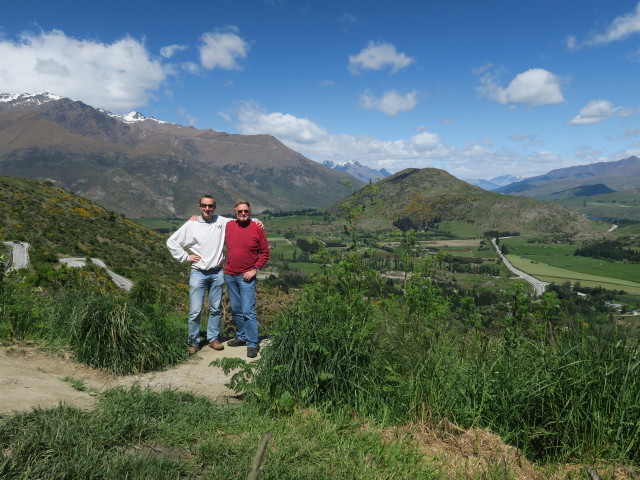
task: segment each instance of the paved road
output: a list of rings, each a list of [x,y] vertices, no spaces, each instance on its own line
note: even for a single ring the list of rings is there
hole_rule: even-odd
[[[130,291],[133,285],[133,282],[123,277],[108,269],[106,265],[101,259],[91,258],[92,263],[104,269],[117,286],[118,286],[126,291]],[[86,258],[64,258],[59,261],[71,267],[80,267],[85,266],[86,262]]]
[[[8,271],[27,268],[29,264],[29,258],[28,251],[30,247],[29,243],[23,242],[17,242],[2,242],[6,245],[12,247],[11,257],[8,263]]]
[[[2,242],[6,245],[12,247],[12,253],[11,258],[8,264],[8,270],[15,270],[25,268],[29,266],[29,257],[28,252],[30,245],[25,242],[17,242]],[[101,259],[91,258],[92,263],[104,269],[116,285],[128,292],[133,287],[133,282],[121,276],[110,270]],[[86,263],[86,259],[82,258],[62,258],[60,262],[72,267],[83,267]]]
[[[543,294],[548,283],[540,281],[533,277],[515,268],[501,252],[493,237],[492,243],[497,253],[501,259],[510,271],[529,283],[534,287],[536,297]]]

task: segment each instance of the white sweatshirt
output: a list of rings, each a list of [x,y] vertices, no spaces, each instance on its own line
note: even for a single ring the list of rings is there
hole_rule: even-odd
[[[195,254],[201,257],[200,261],[192,263],[192,268],[206,270],[223,266],[224,254],[225,227],[228,222],[233,221],[233,219],[213,215],[211,221],[207,222],[200,215],[197,221],[188,221],[182,225],[179,229],[170,236],[166,243],[169,250],[173,257],[181,262],[186,262],[189,254]]]

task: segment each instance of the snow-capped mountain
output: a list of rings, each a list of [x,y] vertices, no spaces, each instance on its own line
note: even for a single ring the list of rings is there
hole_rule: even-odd
[[[463,180],[472,185],[479,186],[485,190],[492,191],[515,182],[518,182],[526,178],[522,176],[510,175],[501,175],[493,178],[489,180],[473,178]]]
[[[322,207],[335,203],[349,193],[349,189],[341,184],[344,174],[327,168],[288,148],[274,137],[267,135],[239,135],[211,130],[203,130],[155,120],[136,112],[120,115],[98,109],[79,101],[46,93],[0,94],[0,175],[45,179],[99,203],[106,208],[134,217],[151,215],[189,217],[194,209],[194,197],[200,193],[214,193],[221,211],[230,211],[237,198],[250,198],[256,211],[267,209],[272,211]],[[359,187],[362,183],[354,178],[353,183]]]
[[[48,102],[59,100],[65,98],[48,93],[34,93],[14,94],[0,93],[0,103],[3,103],[17,105],[41,105]]]
[[[340,163],[336,163],[331,161],[324,161],[323,165],[334,170],[343,171],[362,181],[367,182],[371,181],[374,182],[383,178],[385,178],[391,175],[389,172],[383,169],[379,170],[375,170],[367,166],[361,164],[355,160]]]

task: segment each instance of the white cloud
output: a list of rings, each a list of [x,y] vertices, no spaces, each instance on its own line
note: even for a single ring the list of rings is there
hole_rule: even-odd
[[[613,42],[623,40],[634,34],[640,33],[640,1],[636,6],[635,10],[622,16],[617,17],[600,33],[593,33],[580,42],[575,35],[568,35],[566,41],[567,48],[570,50],[577,50],[585,46],[607,45]]]
[[[368,46],[356,55],[349,56],[349,63],[348,68],[351,73],[357,74],[364,70],[380,70],[387,67],[392,67],[391,73],[396,73],[403,68],[407,67],[413,63],[415,59],[397,51],[394,45],[386,43],[369,42]]]
[[[376,98],[367,91],[362,94],[360,103],[362,108],[366,109],[379,111],[391,116],[406,112],[413,110],[418,103],[416,91],[408,92],[404,96],[393,90],[384,93],[382,97]]]
[[[127,37],[109,44],[91,40],[77,40],[67,36],[59,29],[50,32],[24,33],[16,41],[0,39],[0,83],[2,91],[7,93],[48,92],[84,101],[88,104],[119,112],[127,111],[146,104],[150,96],[159,89],[173,70],[152,57],[141,41]]]
[[[595,124],[600,123],[610,118],[628,116],[637,113],[638,109],[634,110],[621,107],[614,107],[612,103],[606,100],[592,100],[580,110],[579,114],[570,121],[568,123],[575,126]]]
[[[228,27],[232,31],[220,32],[209,32],[202,35],[201,40],[202,43],[199,48],[200,60],[203,67],[208,70],[219,68],[227,70],[241,70],[242,68],[238,60],[246,58],[251,46],[236,33],[237,29],[234,27]]]
[[[421,132],[407,139],[391,141],[382,141],[369,136],[355,136],[343,134],[331,134],[326,130],[307,118],[298,118],[293,115],[278,112],[268,113],[256,104],[251,102],[245,102],[236,114],[239,123],[235,126],[240,134],[268,134],[273,135],[289,147],[316,161],[332,160],[337,163],[355,159],[365,160],[366,164],[374,168],[386,168],[392,171],[396,171],[409,167],[421,168],[430,166],[433,159],[447,158],[452,150],[442,144],[439,135],[429,132]]]
[[[517,75],[505,89],[497,85],[493,75],[490,73],[485,74],[481,79],[481,85],[476,89],[481,95],[492,99],[501,104],[510,104],[515,105],[519,104],[531,106],[556,105],[565,101],[560,88],[560,82],[557,76],[546,70],[538,68],[533,68]]]
[[[584,43],[588,45],[599,45],[608,44],[615,41],[624,39],[631,35],[640,33],[640,1],[634,11],[625,15],[620,16],[614,19],[610,26],[602,33],[593,35]]]
[[[180,51],[187,50],[189,47],[185,45],[180,45],[174,44],[172,45],[166,46],[161,48],[160,50],[160,54],[165,58],[171,58],[176,53]]]
[[[549,151],[537,151],[525,154],[523,149],[496,149],[492,139],[484,138],[468,143],[460,148],[445,144],[440,135],[423,129],[409,138],[385,141],[369,136],[358,136],[331,133],[308,118],[299,118],[290,114],[278,112],[268,112],[254,102],[245,102],[237,111],[221,113],[221,117],[227,120],[236,119],[236,130],[242,134],[272,134],[290,148],[317,162],[328,160],[339,163],[354,159],[369,167],[377,169],[384,168],[393,173],[406,168],[424,168],[431,167],[442,168],[459,178],[491,178],[500,175],[517,173],[524,176],[539,175],[555,168],[574,165],[573,157],[559,155]],[[531,141],[525,146],[529,148],[537,141],[536,135],[517,135],[513,138],[520,141]]]

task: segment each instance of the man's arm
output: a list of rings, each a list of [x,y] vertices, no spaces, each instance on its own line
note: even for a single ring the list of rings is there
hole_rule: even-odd
[[[225,226],[228,222],[236,220],[233,218],[221,216],[217,217],[222,220]],[[260,228],[264,230],[264,225],[262,221],[258,218],[253,218],[252,221],[256,223]],[[197,221],[199,217],[195,215],[194,215],[189,218],[189,221]]]
[[[259,249],[258,258],[254,267],[254,268],[248,271],[243,274],[243,280],[248,282],[255,277],[260,269],[262,269],[267,262],[269,257],[269,248],[267,240],[266,235],[262,229],[257,230],[259,245]]]
[[[186,252],[185,249],[191,246],[188,223],[186,223],[170,236],[166,243],[167,246],[172,256],[180,262],[190,261],[192,262],[199,261],[200,257],[197,255],[191,255]]]

